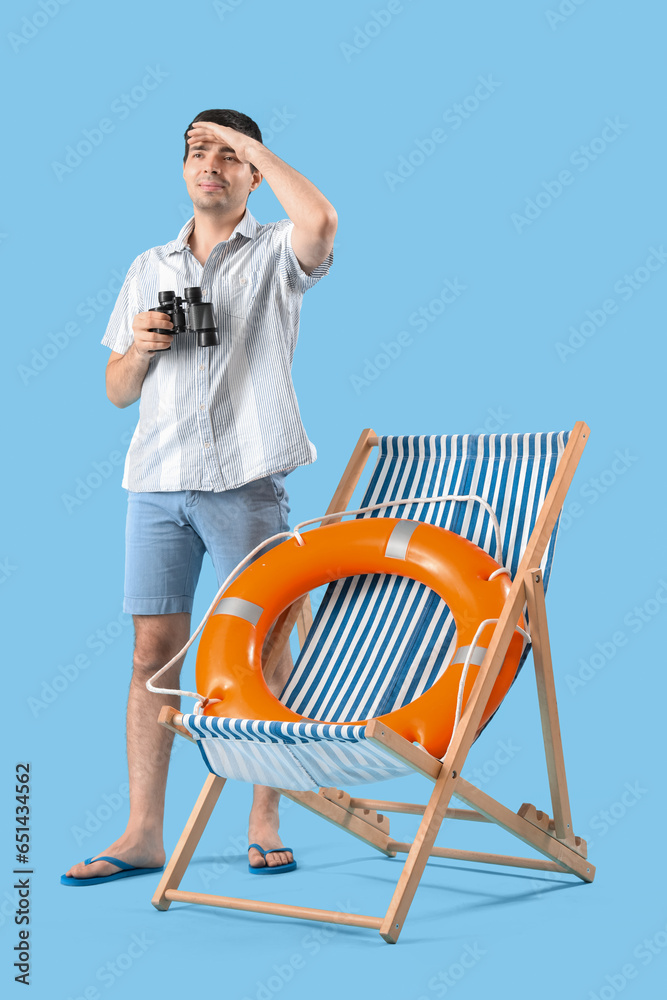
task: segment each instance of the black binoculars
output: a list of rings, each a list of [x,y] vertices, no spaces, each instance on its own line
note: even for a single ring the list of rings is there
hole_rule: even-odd
[[[190,332],[196,333],[198,346],[203,347],[219,346],[219,340],[211,302],[202,302],[202,291],[200,287],[190,287],[184,289],[184,299],[176,295],[174,291],[160,291],[158,295],[159,305],[151,310],[164,313],[170,318],[173,324],[173,331],[168,331],[161,329],[151,329],[150,332],[154,332],[172,335]],[[170,344],[164,351],[172,349]],[[157,350],[149,353],[159,353]]]

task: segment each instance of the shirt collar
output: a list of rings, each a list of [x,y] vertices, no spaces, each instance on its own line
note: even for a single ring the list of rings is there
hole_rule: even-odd
[[[251,240],[255,238],[260,227],[259,224],[247,208],[245,214],[230,235],[229,241],[234,240],[238,234]],[[193,215],[184,225],[175,240],[165,246],[164,250],[166,254],[185,250],[190,236],[194,227],[195,220]]]

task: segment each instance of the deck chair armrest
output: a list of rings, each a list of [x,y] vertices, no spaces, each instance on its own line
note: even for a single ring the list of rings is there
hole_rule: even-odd
[[[186,738],[192,742],[196,742],[187,730],[181,725],[182,714],[176,709],[168,705],[166,705],[161,708],[158,718],[158,724],[171,731]]]

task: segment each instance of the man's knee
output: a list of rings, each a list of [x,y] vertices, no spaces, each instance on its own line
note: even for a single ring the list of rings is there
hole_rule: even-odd
[[[189,624],[190,616],[186,614],[176,614],[174,615],[146,616],[134,616],[135,630],[135,645],[133,659],[133,668],[135,675],[145,678],[149,677],[180,652],[189,637]],[[174,674],[178,675],[178,667],[174,666],[168,673],[170,677]]]
[[[133,660],[133,677],[143,683],[151,677],[162,667],[174,657],[178,649],[173,652],[168,649],[161,651],[159,649],[144,653],[135,649]],[[162,675],[157,683],[161,686],[170,686],[177,680],[180,674],[180,663],[172,667]]]

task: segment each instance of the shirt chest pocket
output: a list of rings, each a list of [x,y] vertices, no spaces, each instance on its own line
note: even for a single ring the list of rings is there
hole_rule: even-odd
[[[245,267],[245,269],[223,277],[220,281],[217,289],[218,295],[219,308],[222,316],[227,316],[246,320],[252,307],[257,288],[257,272]]]

